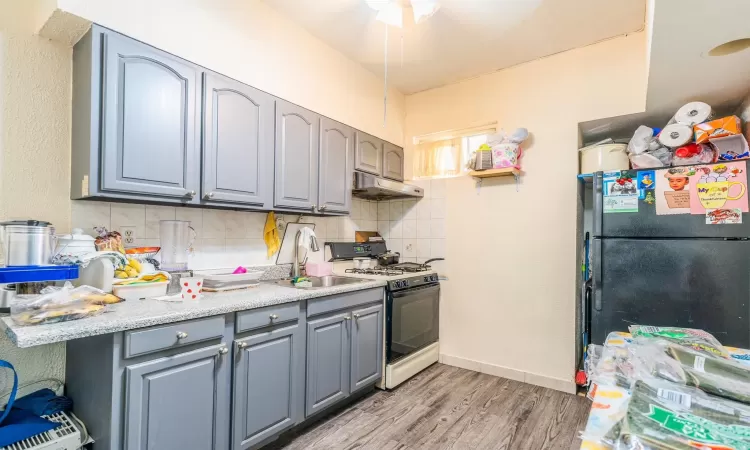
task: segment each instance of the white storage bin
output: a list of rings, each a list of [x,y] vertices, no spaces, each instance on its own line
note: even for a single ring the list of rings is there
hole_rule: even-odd
[[[113,286],[113,294],[126,300],[138,300],[142,298],[149,298],[158,297],[166,295],[168,284],[169,286],[169,281],[165,281],[161,282],[157,282],[140,284]]]

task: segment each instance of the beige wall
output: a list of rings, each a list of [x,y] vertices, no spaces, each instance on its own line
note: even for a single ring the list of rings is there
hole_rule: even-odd
[[[69,197],[70,153],[71,49],[34,35],[34,28],[37,23],[39,2],[23,2],[15,0],[1,0],[0,5],[0,219],[33,218],[50,221],[62,232],[68,232],[71,212]],[[0,359],[9,360],[18,369],[21,382],[44,378],[64,376],[64,345],[51,345],[22,350],[18,349],[0,334]],[[0,375],[0,393],[5,391],[11,378],[5,370]]]
[[[406,143],[411,142],[414,136],[494,121],[507,131],[523,125],[532,133],[523,160],[524,174],[517,189],[512,178],[485,180],[480,190],[469,176],[446,180],[446,262],[443,270],[450,280],[444,283],[441,316],[441,353],[451,362],[562,389],[571,389],[575,363],[575,326],[576,234],[578,121],[644,111],[646,84],[645,32],[550,57],[485,76],[406,97]],[[407,144],[407,159],[414,150]]]
[[[404,95],[390,89],[387,129],[383,127],[383,80],[324,44],[259,0],[96,0],[58,0],[58,8],[123,33],[297,104],[400,145],[403,139]]]

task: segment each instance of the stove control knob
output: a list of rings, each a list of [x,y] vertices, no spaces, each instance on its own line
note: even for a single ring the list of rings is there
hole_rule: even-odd
[[[428,282],[430,281],[430,277],[429,276],[425,276],[424,278],[424,282]]]
[[[432,281],[437,281],[438,279],[437,275],[432,275],[430,276],[431,280]]]

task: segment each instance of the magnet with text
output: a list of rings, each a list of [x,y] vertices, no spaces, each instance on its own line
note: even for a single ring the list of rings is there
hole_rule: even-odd
[[[655,172],[655,195],[656,211],[657,215],[665,215],[688,214],[691,212],[691,198],[690,183],[691,177],[696,174],[695,169],[691,167],[672,167],[672,168]]]

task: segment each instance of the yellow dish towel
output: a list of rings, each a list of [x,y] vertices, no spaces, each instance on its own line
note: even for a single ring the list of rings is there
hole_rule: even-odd
[[[115,282],[114,285],[122,286],[123,285],[127,285],[144,284],[148,283],[169,281],[170,277],[166,272],[157,272],[155,273],[142,275],[135,279],[129,280],[124,280]]]
[[[268,213],[264,229],[263,237],[267,247],[267,255],[269,258],[273,255],[278,252],[281,246],[281,242],[276,225],[275,213],[272,211]]]

